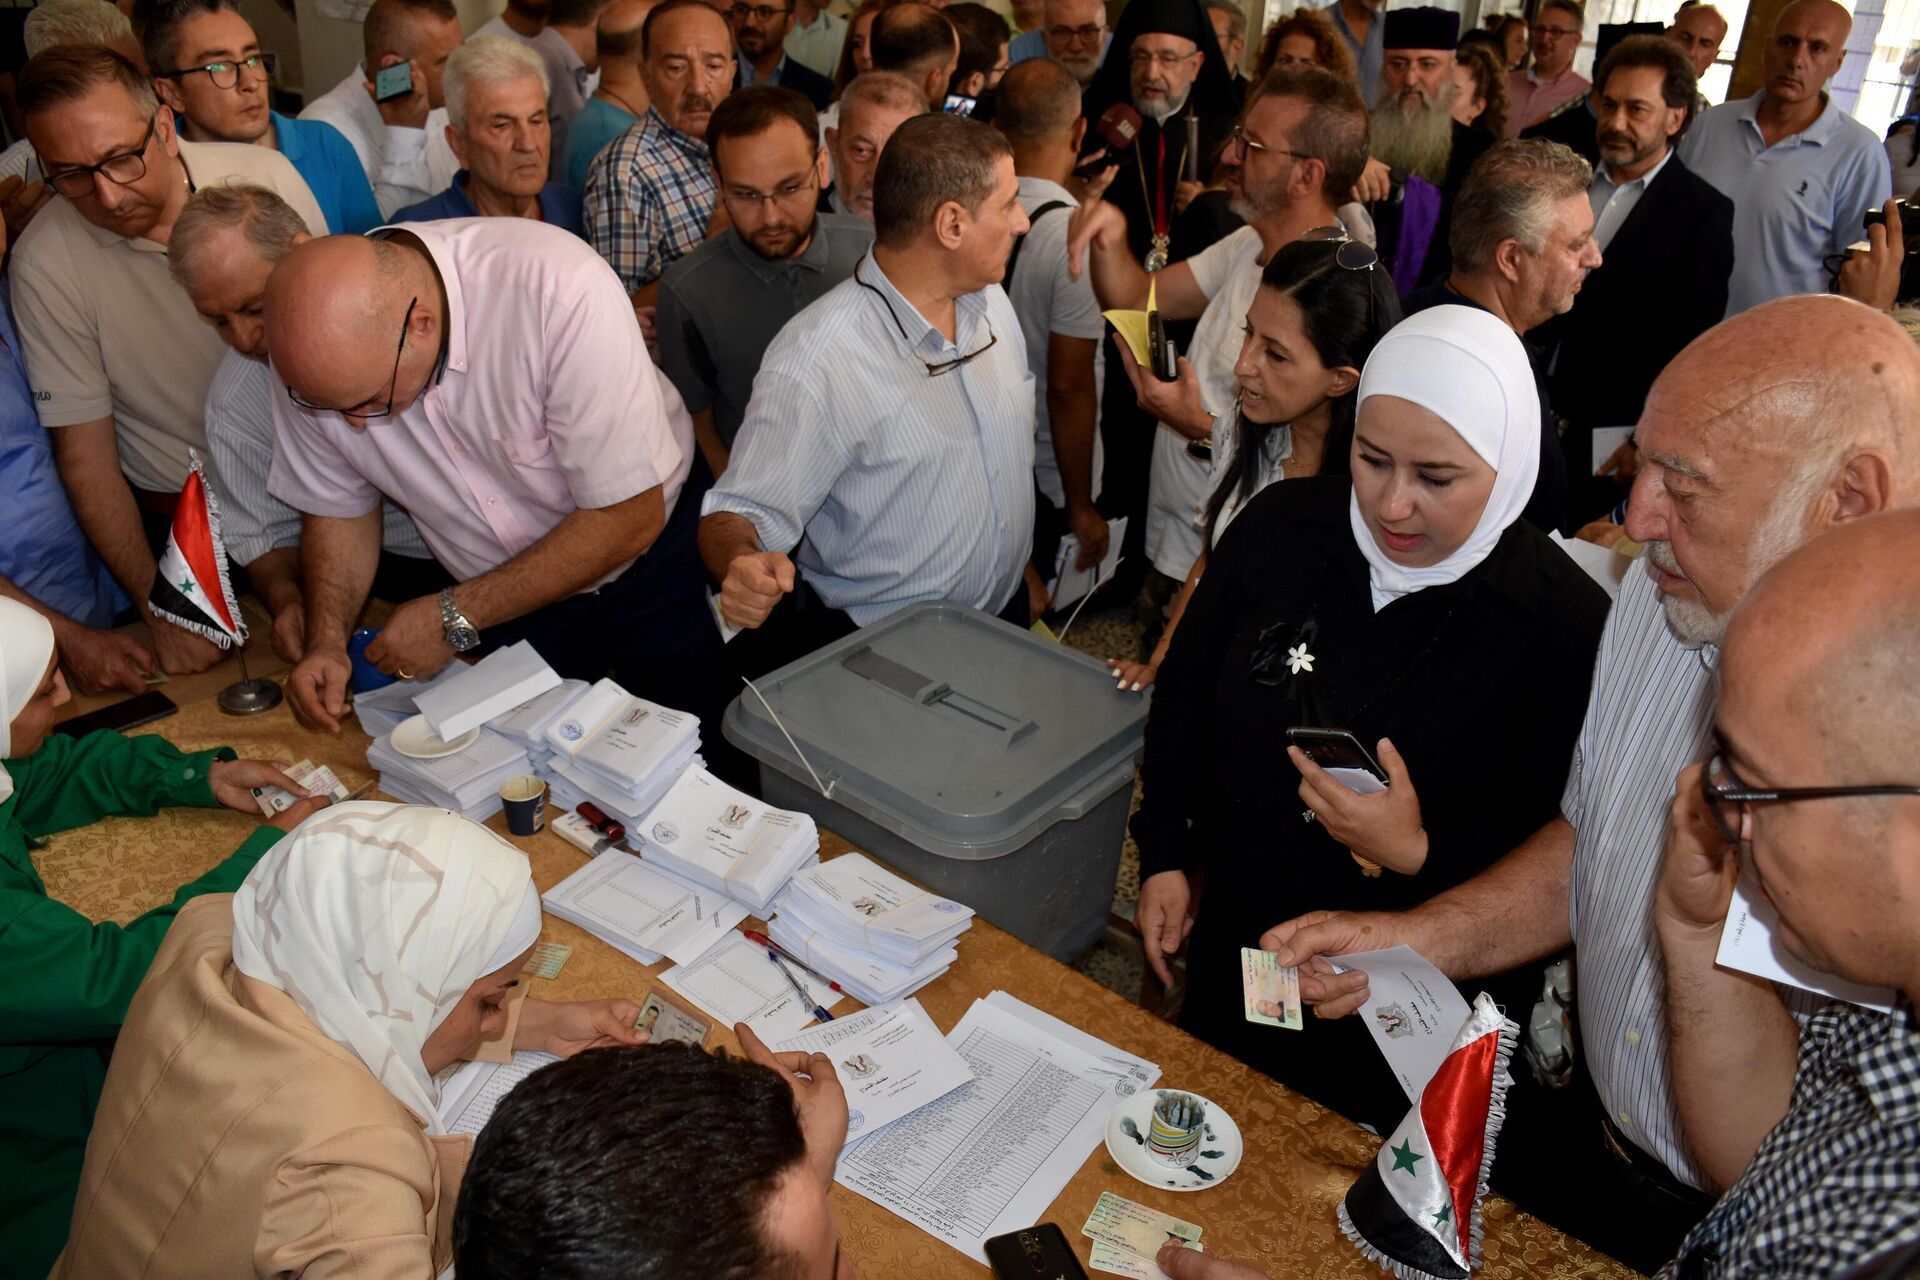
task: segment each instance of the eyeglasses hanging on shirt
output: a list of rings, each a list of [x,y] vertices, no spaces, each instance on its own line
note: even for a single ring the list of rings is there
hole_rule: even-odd
[[[916,358],[925,367],[929,377],[937,377],[950,372],[963,366],[989,351],[997,344],[997,336],[992,327],[990,320],[986,321],[990,341],[975,350],[950,360],[934,362],[921,355],[913,338],[909,336],[904,326],[884,292],[856,275],[855,282],[881,299],[902,337]]]

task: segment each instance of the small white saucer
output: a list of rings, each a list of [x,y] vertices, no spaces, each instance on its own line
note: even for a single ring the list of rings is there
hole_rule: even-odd
[[[1124,1171],[1147,1185],[1178,1192],[1200,1191],[1219,1185],[1238,1168],[1245,1148],[1238,1125],[1224,1109],[1202,1095],[1184,1091],[1154,1089],[1133,1095],[1116,1106],[1108,1119],[1104,1141],[1109,1152]],[[1206,1104],[1207,1112],[1200,1153],[1191,1166],[1183,1169],[1160,1163],[1149,1154],[1144,1143],[1151,1113],[1159,1098],[1168,1092],[1184,1092]]]
[[[392,731],[389,743],[398,754],[416,759],[434,759],[452,755],[472,745],[478,738],[481,726],[476,726],[451,741],[444,740],[435,733],[424,714],[416,714],[403,722]]]

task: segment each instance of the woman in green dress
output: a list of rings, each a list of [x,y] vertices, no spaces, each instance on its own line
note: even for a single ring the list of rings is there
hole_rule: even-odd
[[[261,855],[287,830],[326,803],[323,798],[304,799],[258,830],[218,866],[178,890],[171,901],[124,925],[93,921],[49,897],[32,857],[48,836],[115,815],[149,816],[168,804],[222,807],[257,815],[250,788],[271,784],[299,794],[303,791],[272,762],[238,760],[230,747],[187,753],[156,736],[100,731],[78,740],[49,732],[69,693],[57,666],[52,627],[42,615],[15,600],[0,596],[0,1100],[0,1222],[5,1222],[8,1248],[0,1252],[0,1277],[45,1277],[65,1241],[90,1125],[105,1073],[105,1054],[178,908],[198,895],[234,891]]]

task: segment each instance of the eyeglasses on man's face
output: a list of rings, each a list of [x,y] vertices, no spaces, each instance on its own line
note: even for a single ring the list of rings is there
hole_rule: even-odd
[[[742,3],[737,3],[730,6],[728,12],[735,22],[744,22],[751,19],[763,24],[769,23],[777,16],[791,12],[791,8],[766,5],[750,5]]]
[[[372,407],[376,402],[371,399],[349,408],[317,404],[304,398],[289,385],[287,389],[289,399],[299,407],[312,412],[331,412],[362,421],[392,416],[397,395],[397,380],[412,316],[417,308],[418,298],[416,295],[410,302],[405,314],[396,352],[394,364],[384,405]]]
[[[1256,153],[1268,155],[1286,156],[1298,159],[1314,158],[1304,153],[1270,145],[1261,141],[1246,131],[1243,125],[1235,125],[1230,132],[1228,143],[1228,150],[1240,149],[1247,153]]]
[[[1100,25],[1091,24],[1075,28],[1063,26],[1053,26],[1046,29],[1047,38],[1057,43],[1064,44],[1077,43],[1090,45],[1098,43],[1105,34],[1105,28]]]
[[[1130,54],[1129,61],[1132,67],[1136,69],[1155,67],[1163,71],[1170,71],[1191,60],[1200,56],[1199,50],[1183,54],[1161,51],[1135,50]]]
[[[1555,42],[1572,37],[1578,37],[1581,33],[1578,28],[1543,25],[1536,25],[1533,30],[1537,38],[1543,36]]]
[[[94,194],[97,174],[120,186],[129,186],[145,177],[147,169],[146,154],[156,132],[157,113],[149,119],[141,141],[133,148],[120,151],[93,165],[67,167],[51,172],[43,161],[41,166],[49,184],[60,194],[70,199],[80,199]]]
[[[214,87],[229,91],[238,85],[242,69],[264,81],[271,80],[277,72],[277,54],[262,52],[237,60],[220,60],[192,67],[156,73],[156,78],[179,80],[194,74],[205,74]]]
[[[760,211],[776,205],[783,207],[796,207],[819,189],[817,169],[804,180],[785,184],[769,194],[749,188],[726,185],[721,189],[727,200],[744,208]]]
[[[1920,797],[1920,786],[1888,784],[1799,788],[1755,788],[1740,779],[1727,759],[1724,745],[1717,744],[1702,771],[1701,784],[1703,797],[1714,815],[1722,834],[1730,846],[1744,846],[1750,838],[1750,818],[1752,806],[1760,804],[1794,803],[1822,799],[1840,799],[1879,796]]]

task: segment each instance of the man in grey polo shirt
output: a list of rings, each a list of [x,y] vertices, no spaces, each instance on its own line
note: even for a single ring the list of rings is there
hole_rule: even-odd
[[[1681,1129],[1668,1048],[1665,980],[1652,923],[1653,897],[1676,775],[1711,749],[1720,639],[1728,617],[1762,573],[1806,541],[1836,524],[1920,501],[1904,456],[1920,446],[1920,413],[1902,373],[1912,358],[1910,339],[1887,317],[1841,297],[1805,296],[1777,301],[1723,322],[1686,348],[1653,385],[1637,428],[1641,458],[1626,529],[1647,551],[1624,582],[1603,636],[1560,815],[1483,874],[1405,913],[1319,912],[1275,925],[1261,940],[1285,964],[1301,964],[1301,995],[1322,1017],[1351,1013],[1367,998],[1364,973],[1333,974],[1323,957],[1409,944],[1456,981],[1499,973],[1574,945],[1581,1045],[1603,1111],[1547,1131],[1552,1153],[1529,1161],[1506,1140],[1493,1172],[1496,1187],[1556,1225],[1648,1272],[1671,1256],[1727,1177],[1699,1160]],[[1785,999],[1801,1015],[1819,1006],[1802,993]],[[1531,1137],[1524,1123],[1508,1129],[1524,1143]]]
[[[706,136],[731,227],[672,264],[662,277],[656,322],[661,366],[692,412],[697,442],[716,476],[724,472],[765,350],[788,320],[849,276],[874,239],[872,223],[852,216],[816,213],[816,202],[827,172],[814,109],[802,94],[778,86],[762,85],[736,90],[715,109]]]
[[[1823,89],[1843,61],[1852,19],[1835,0],[1796,0],[1781,12],[1764,50],[1765,87],[1753,97],[1708,110],[1680,142],[1680,160],[1733,201],[1735,255],[1726,314],[1730,316],[1777,297],[1827,291],[1831,278],[1826,262],[1844,256],[1848,245],[1862,238],[1864,213],[1879,208],[1891,194],[1891,169],[1881,140],[1832,102]]]

